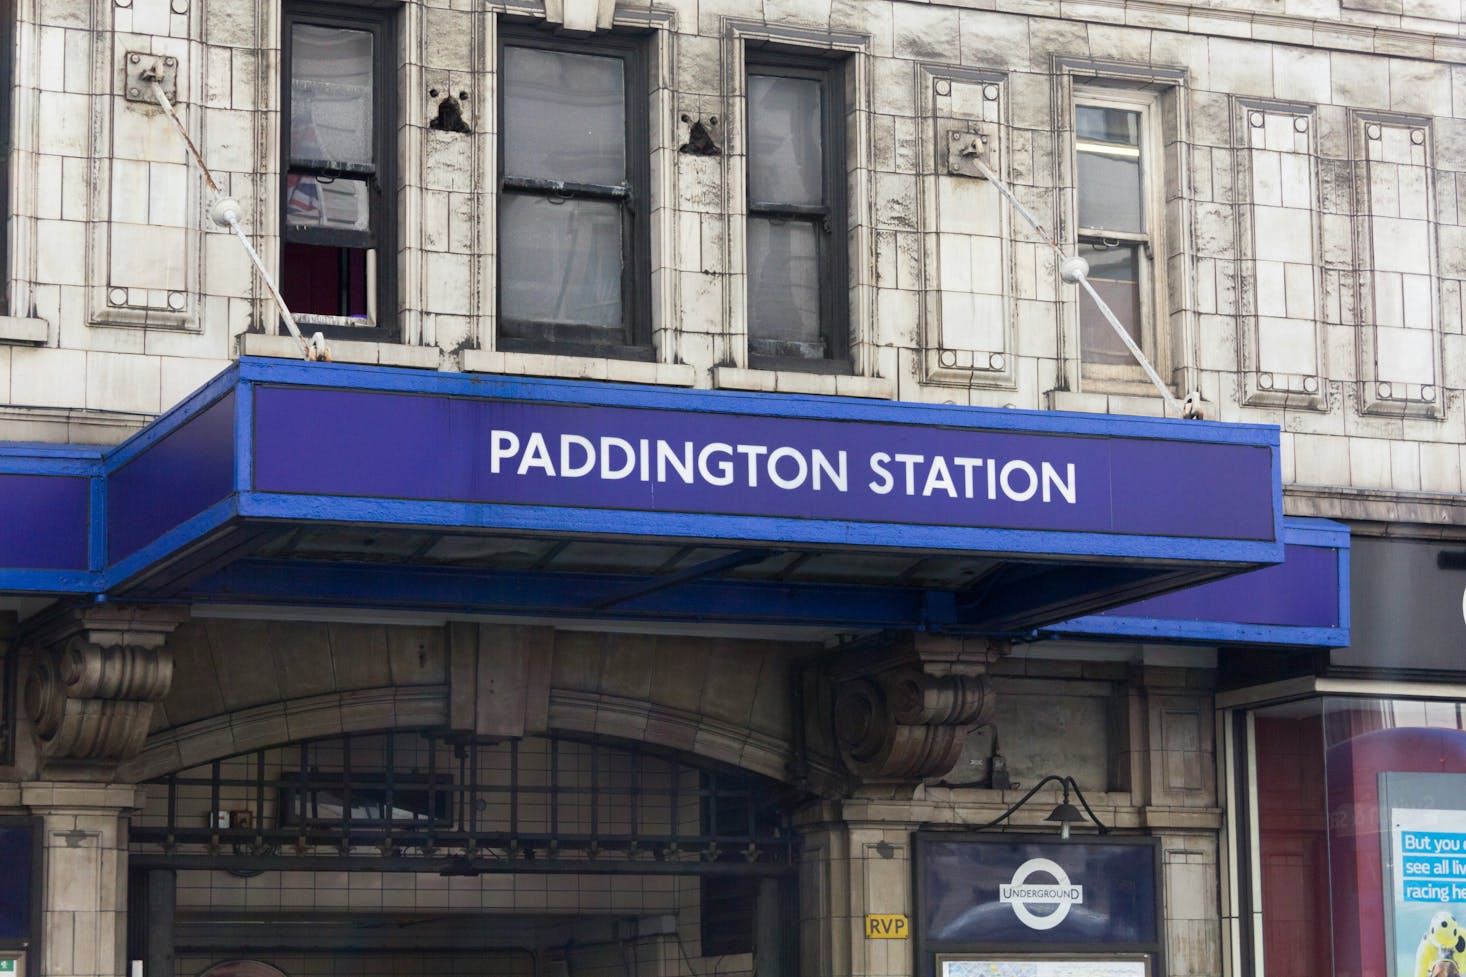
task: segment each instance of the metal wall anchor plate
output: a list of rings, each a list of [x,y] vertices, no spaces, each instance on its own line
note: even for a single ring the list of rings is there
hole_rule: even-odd
[[[123,94],[126,101],[156,103],[152,83],[158,81],[170,100],[176,100],[176,82],[178,67],[178,58],[142,52],[128,52],[124,59],[124,77]]]

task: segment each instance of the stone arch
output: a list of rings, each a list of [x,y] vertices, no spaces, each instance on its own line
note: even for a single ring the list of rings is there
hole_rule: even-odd
[[[354,733],[448,727],[448,686],[390,687],[335,693],[275,702],[208,717],[153,734],[140,754],[119,768],[120,777],[129,782],[140,782],[246,752],[326,736]],[[692,712],[628,697],[551,689],[549,700],[549,721],[544,732],[550,735],[579,735],[651,745],[693,758],[714,761],[782,781],[788,778],[789,745],[784,739]]]
[[[656,746],[786,781],[794,734],[790,690],[796,661],[811,648],[805,644],[574,631],[516,625],[450,623],[436,626],[211,619],[186,621],[168,640],[175,662],[174,679],[141,752],[118,771],[129,780],[141,781],[249,750],[339,733],[411,728],[439,728],[503,737],[546,733],[613,738]]]

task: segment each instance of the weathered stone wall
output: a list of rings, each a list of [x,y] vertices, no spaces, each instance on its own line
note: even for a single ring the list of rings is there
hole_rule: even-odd
[[[1146,387],[1080,369],[1074,291],[1059,282],[1052,255],[983,181],[947,172],[945,139],[953,129],[985,134],[995,168],[1062,243],[1074,238],[1071,93],[1109,88],[1156,92],[1164,246],[1154,263],[1163,284],[1152,346],[1160,372],[1179,395],[1199,389],[1209,418],[1283,424],[1283,473],[1293,511],[1378,519],[1404,511],[1460,523],[1463,376],[1461,179],[1466,133],[1459,1],[1294,0],[1203,9],[1163,0],[1056,8],[1009,2],[621,3],[617,24],[649,33],[653,364],[495,352],[496,20],[501,12],[534,16],[538,5],[413,0],[398,13],[400,344],[335,343],[336,359],[437,369],[517,372],[771,391],[805,391],[1021,407],[1157,413],[1160,402]],[[244,205],[246,223],[269,264],[277,260],[279,144],[279,15],[275,2],[30,0],[20,8],[11,316],[0,343],[0,438],[115,441],[217,372],[241,351],[294,355],[235,241],[206,222],[201,185],[158,108],[124,98],[129,52],[177,58],[177,101],[217,177]],[[847,59],[850,311],[854,377],[747,370],[743,222],[742,51],[769,40]],[[470,134],[430,130],[431,91],[463,91]],[[676,152],[689,135],[683,119],[719,119],[717,157]]]

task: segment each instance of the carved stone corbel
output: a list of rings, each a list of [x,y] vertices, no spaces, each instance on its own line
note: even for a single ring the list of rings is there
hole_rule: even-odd
[[[834,736],[847,767],[863,781],[912,783],[946,774],[956,765],[968,732],[990,719],[994,699],[985,674],[989,662],[1006,651],[1006,645],[925,635],[897,635],[841,656],[829,665]]]
[[[45,623],[27,638],[30,662],[24,686],[23,704],[39,742],[42,761],[48,766],[109,766],[139,752],[151,726],[153,705],[166,695],[172,682],[173,656],[164,645],[168,636],[187,616],[184,610],[105,605],[66,613]]]

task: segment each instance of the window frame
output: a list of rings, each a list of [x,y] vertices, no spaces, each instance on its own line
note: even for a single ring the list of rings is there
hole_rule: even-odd
[[[744,118],[745,156],[751,156],[749,109],[747,105],[748,79],[753,76],[789,77],[818,81],[821,86],[822,204],[818,206],[771,203],[762,205],[753,198],[751,183],[752,165],[745,165],[745,248],[748,240],[747,224],[751,219],[798,220],[814,224],[816,229],[820,332],[831,354],[821,359],[753,353],[751,346],[753,335],[751,315],[746,318],[747,361],[751,369],[849,375],[854,374],[849,303],[850,263],[848,249],[848,194],[846,128],[846,58],[781,48],[749,46],[745,51],[744,66],[745,109]],[[752,297],[752,273],[745,255],[746,301]]]
[[[655,358],[651,309],[651,210],[650,61],[644,36],[618,32],[589,38],[571,38],[511,22],[501,23],[497,40],[497,112],[500,123],[496,149],[496,186],[497,212],[502,215],[505,194],[621,201],[622,259],[621,289],[622,323],[628,342],[620,343],[556,339],[553,334],[559,323],[508,319],[503,312],[503,221],[497,220],[495,258],[495,343],[498,351],[651,361]],[[505,51],[510,46],[620,59],[623,64],[626,169],[624,189],[616,190],[607,185],[572,185],[506,174],[505,163],[507,136],[503,128]],[[540,336],[507,336],[506,325]]]
[[[1160,142],[1161,92],[1154,87],[1116,87],[1074,84],[1070,102],[1070,163],[1073,175],[1073,245],[1077,254],[1081,246],[1110,241],[1136,246],[1138,320],[1134,337],[1138,345],[1168,384],[1171,367],[1167,322],[1163,322],[1167,308],[1165,221],[1165,156]],[[1079,159],[1083,150],[1077,124],[1080,107],[1106,108],[1139,113],[1139,142],[1141,230],[1135,233],[1080,225]],[[1085,360],[1082,342],[1084,304],[1093,302],[1083,291],[1076,295],[1075,332],[1076,354],[1081,380],[1111,391],[1148,393],[1154,389],[1138,361],[1121,364],[1097,363]]]
[[[365,323],[343,317],[294,312],[297,322],[309,331],[319,331],[328,337],[370,341],[395,341],[400,335],[400,317],[396,302],[398,242],[396,198],[400,191],[397,181],[397,135],[396,34],[393,13],[390,9],[306,0],[287,0],[280,8],[280,230],[282,291],[284,279],[285,245],[290,242],[331,247],[352,247],[332,241],[331,232],[292,238],[288,219],[289,177],[300,174],[359,177],[366,176],[369,210],[367,265],[367,307],[376,313]],[[374,163],[369,172],[358,168],[342,169],[296,165],[291,156],[292,107],[293,29],[297,25],[364,31],[373,36],[372,114]]]

